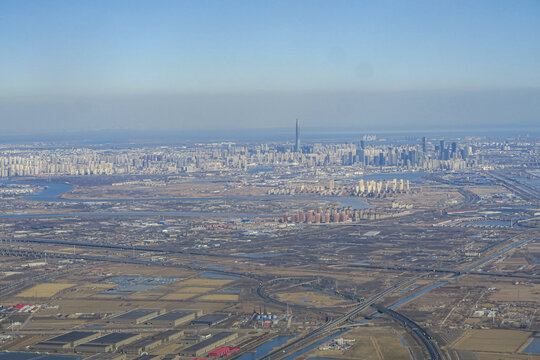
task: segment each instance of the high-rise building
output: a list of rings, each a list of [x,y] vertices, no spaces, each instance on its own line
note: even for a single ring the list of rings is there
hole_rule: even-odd
[[[452,142],[451,145],[451,153],[450,157],[452,158],[455,158],[457,155],[457,144],[456,142]]]
[[[423,136],[425,137],[422,137],[422,149],[423,153],[426,153],[427,149],[427,137]]]
[[[296,135],[295,148],[295,152],[300,152],[300,146],[299,129],[299,121],[300,120],[296,119]]]

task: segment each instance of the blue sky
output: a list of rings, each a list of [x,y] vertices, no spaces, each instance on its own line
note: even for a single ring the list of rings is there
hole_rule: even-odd
[[[517,92],[527,100],[514,106],[531,106],[521,122],[524,127],[533,125],[540,112],[534,105],[540,86],[540,1],[431,1],[315,1],[156,1],[86,0],[46,1],[4,0],[0,2],[0,106],[7,110],[0,117],[0,124],[8,125],[19,119],[18,127],[33,129],[40,123],[48,128],[98,129],[110,126],[118,128],[213,126],[231,123],[235,126],[282,126],[299,115],[310,116],[305,122],[320,126],[331,119],[344,119],[345,126],[360,117],[367,121],[384,115],[381,124],[403,123],[407,120],[427,127],[440,124],[428,123],[438,111],[447,111],[454,101],[471,92],[484,100],[479,104],[469,104],[480,125],[496,114],[499,126],[515,124],[517,120],[501,118],[501,100],[509,114]],[[414,94],[425,111],[408,120],[398,109],[406,100],[395,101],[396,91],[408,99]],[[258,102],[269,103],[297,97],[303,106],[275,102],[274,114],[268,114],[269,108],[242,103],[242,95],[258,97]],[[130,112],[130,104],[136,103],[143,113],[156,108],[159,102],[159,119],[145,119]],[[367,98],[373,100],[371,113],[363,113],[353,105]],[[431,106],[428,100],[432,92],[446,98],[444,107]],[[326,94],[333,100],[321,108],[320,98]],[[380,111],[389,106],[398,106],[394,113]],[[493,108],[485,97],[495,92]],[[40,122],[35,119],[37,114],[50,115]],[[478,113],[477,107],[487,105],[486,113]],[[230,117],[222,117],[224,105]],[[85,121],[77,122],[77,112]],[[227,102],[228,97],[235,97],[235,101]]]

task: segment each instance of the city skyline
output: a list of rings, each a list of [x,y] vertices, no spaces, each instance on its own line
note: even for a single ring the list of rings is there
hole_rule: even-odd
[[[0,345],[0,360],[365,360],[540,359],[540,40],[540,0],[353,0],[86,0],[0,0]]]

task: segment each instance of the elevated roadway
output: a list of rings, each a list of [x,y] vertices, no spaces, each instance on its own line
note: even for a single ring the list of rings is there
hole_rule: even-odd
[[[505,187],[511,191],[518,195],[524,199],[532,202],[537,203],[540,198],[540,193],[537,189],[533,188],[526,184],[521,183],[514,179],[512,179],[500,173],[493,172],[489,172],[488,175],[492,177],[495,181],[501,183]]]
[[[470,270],[460,270],[445,268],[432,268],[417,266],[388,265],[365,264],[348,264],[344,266],[351,267],[357,267],[373,269],[394,270],[402,271],[423,272],[448,273],[459,275],[464,274],[468,274],[486,276],[510,277],[514,278],[540,279],[540,275],[535,274],[513,273],[491,272],[478,271]]]
[[[419,278],[420,274],[411,278],[396,284],[380,292],[371,298],[363,302],[354,309],[342,316],[328,322],[307,334],[300,337],[282,347],[271,352],[259,358],[261,360],[267,360],[280,359],[291,353],[312,343],[322,337],[330,334],[337,330],[340,326],[356,317],[361,311],[367,308],[386,295],[402,287]],[[262,283],[257,290],[262,292]]]
[[[407,328],[411,330],[417,337],[425,347],[429,355],[431,360],[442,360],[444,359],[436,343],[428,333],[421,327],[416,323],[403,315],[395,311],[378,304],[371,304],[379,312],[390,316],[401,323]]]

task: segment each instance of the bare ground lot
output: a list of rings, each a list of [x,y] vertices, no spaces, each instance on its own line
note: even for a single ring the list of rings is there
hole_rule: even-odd
[[[488,352],[509,353],[513,353],[517,352],[521,345],[527,341],[532,334],[531,332],[516,330],[509,330],[492,329],[488,330],[470,330],[465,333],[455,342],[451,346],[456,349],[463,350],[468,350]]]
[[[362,327],[346,332],[341,336],[345,339],[355,339],[350,348],[344,351],[336,350],[321,350],[315,349],[300,357],[301,360],[317,357],[341,359],[390,360],[410,360],[411,358],[408,347],[403,345],[399,338],[399,334],[390,327],[384,326],[380,327]]]

